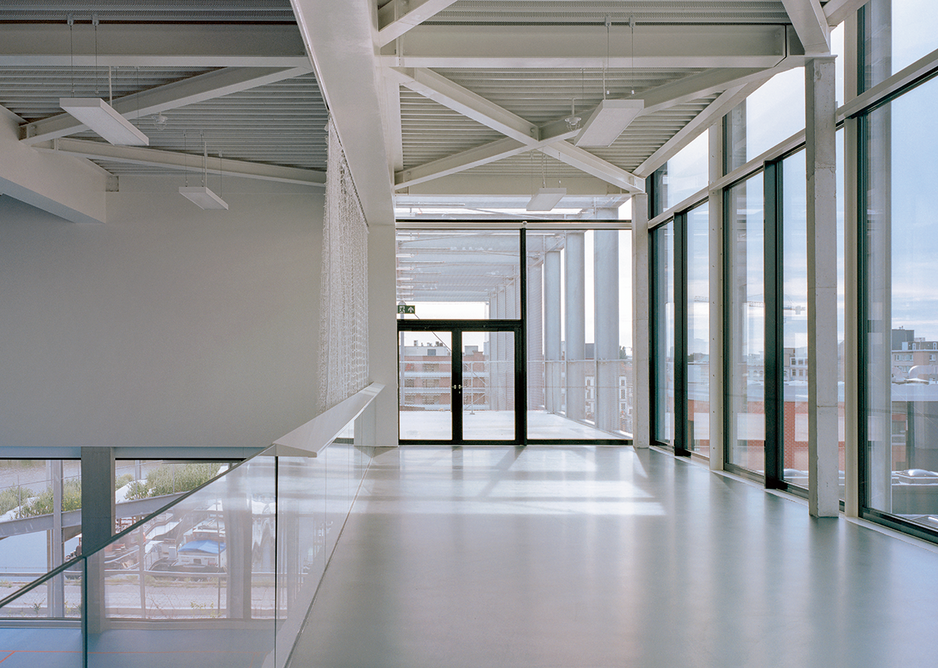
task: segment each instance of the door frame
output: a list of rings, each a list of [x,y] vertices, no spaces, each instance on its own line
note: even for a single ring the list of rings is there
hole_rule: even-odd
[[[527,428],[527,399],[526,356],[523,325],[521,320],[397,320],[398,373],[400,377],[400,333],[408,331],[439,331],[451,333],[452,358],[451,389],[452,439],[400,439],[400,420],[398,425],[399,443],[403,445],[425,444],[440,445],[524,445]],[[486,439],[482,440],[471,440],[463,438],[462,361],[462,335],[463,331],[510,332],[514,333],[514,398],[515,426],[513,438],[501,440]]]

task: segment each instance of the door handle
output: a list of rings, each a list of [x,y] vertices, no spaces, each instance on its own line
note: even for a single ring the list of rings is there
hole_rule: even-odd
[[[453,384],[452,389],[456,390],[462,388],[461,384]]]

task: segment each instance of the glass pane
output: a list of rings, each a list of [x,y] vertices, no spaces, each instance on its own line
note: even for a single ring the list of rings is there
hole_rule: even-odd
[[[871,0],[864,9],[866,29],[864,48],[865,55],[863,84],[867,90],[938,48],[938,17],[933,0]]]
[[[868,283],[868,366],[866,373],[868,397],[867,503],[873,508],[938,528],[938,410],[938,294],[933,287],[938,284],[938,228],[934,219],[938,200],[933,185],[938,177],[938,165],[935,161],[938,139],[933,132],[923,131],[921,119],[931,117],[938,101],[938,82],[930,81],[870,113],[866,124],[868,196],[867,209]]]
[[[79,561],[63,573],[14,599],[0,609],[0,637],[3,641],[0,662],[12,666],[38,666],[53,668],[79,668],[83,667],[82,601],[83,562]],[[7,596],[10,592],[0,589],[0,597]],[[41,625],[34,622],[37,618],[43,618]]]
[[[513,440],[515,436],[515,394],[514,379],[515,375],[514,332],[497,332],[463,331],[462,336],[462,384],[463,438],[467,440]]]
[[[674,271],[673,263],[674,241],[673,221],[652,230],[653,276],[655,322],[653,333],[654,378],[653,385],[655,389],[654,404],[654,415],[652,440],[672,444],[674,429]]]
[[[452,336],[450,332],[401,331],[399,335],[399,395],[400,439],[449,440],[453,438],[451,393],[452,381]]]
[[[664,182],[666,189],[667,207],[675,206],[683,200],[706,187],[708,183],[709,152],[708,133],[706,131],[667,161]]]
[[[81,507],[81,485],[80,460],[0,460],[0,563],[0,599],[8,595],[62,564],[75,552],[80,540],[80,517],[78,511]],[[53,520],[57,506],[61,515],[61,530],[57,530]]]
[[[845,251],[844,247],[845,195],[844,134],[842,129],[836,133],[837,169],[838,178],[837,189],[837,221],[838,269],[837,273],[838,287],[838,411],[839,471],[839,487],[840,499],[845,499],[845,463],[846,459],[845,426],[845,355]]]
[[[710,270],[709,251],[709,207],[705,204],[689,211],[687,215],[687,294],[688,330],[687,337],[688,347],[687,370],[687,438],[689,449],[702,455],[709,456],[709,369],[710,349],[709,318],[710,314],[709,275]]]
[[[165,659],[166,647],[171,647],[178,664],[197,662],[247,668],[262,663],[274,648],[276,507],[274,458],[262,457],[249,461],[88,558],[89,666],[108,666],[125,661],[143,662],[148,652]],[[166,628],[167,619],[199,624],[184,630]],[[238,628],[213,624],[217,620],[238,620]]]
[[[401,319],[520,319],[520,233],[516,231],[495,232],[485,231],[402,231],[397,232],[397,297],[399,305],[414,306],[414,313],[400,314]]]
[[[631,232],[617,230],[527,232],[527,271],[528,437],[532,439],[625,439],[631,436]]]
[[[783,367],[784,479],[789,482],[807,488],[808,452],[808,418],[807,261],[806,176],[805,153],[801,151],[782,162],[783,181],[783,299],[782,303],[783,339]]]
[[[727,462],[755,471],[764,472],[764,436],[765,432],[764,399],[764,255],[763,176],[760,174],[727,190],[726,207],[728,240],[727,249],[727,279],[728,299],[727,364],[729,369],[727,439]]]

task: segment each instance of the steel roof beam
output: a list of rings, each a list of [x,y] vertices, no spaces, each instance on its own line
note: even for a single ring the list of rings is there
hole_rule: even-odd
[[[70,43],[69,26],[63,24],[7,24],[0,26],[0,66],[30,67],[34,66],[79,67],[137,66],[142,67],[297,67],[309,65],[297,27],[293,25],[237,24],[233,25],[175,24],[171,26],[156,24],[101,24],[96,33],[90,25],[75,25]]]
[[[347,0],[338,7],[334,0],[291,0],[306,50],[315,68],[316,76],[337,131],[369,226],[394,225],[392,192],[393,178],[382,116],[375,48],[376,16],[374,3],[370,0]]]
[[[120,113],[131,120],[254,88],[309,73],[312,69],[308,66],[289,68],[228,68],[207,73],[122,97],[114,101],[112,106]],[[20,125],[20,138],[26,145],[74,134],[89,129],[69,114],[64,113],[32,123]]]
[[[430,70],[394,69],[401,84],[417,93],[513,139],[529,144],[539,139],[538,126],[514,114],[442,76]]]
[[[793,26],[807,54],[813,55],[820,54],[830,54],[830,29],[827,18],[824,13],[818,0],[781,0],[791,20]]]
[[[377,42],[379,46],[384,46],[401,36],[405,33],[453,4],[457,0],[392,0],[378,10],[378,23],[379,27]]]
[[[397,44],[386,45],[381,52],[382,63],[389,66],[422,68],[523,69],[538,68],[609,69],[773,67],[790,52],[785,25],[642,25],[635,29],[633,50],[629,25],[612,25],[608,42],[604,25],[550,26],[471,26],[421,25],[406,33]]]
[[[644,183],[633,175],[581,148],[576,147],[555,136],[550,143],[540,143],[538,126],[531,123],[436,73],[422,70],[397,70],[403,84],[409,88],[442,105],[506,135],[508,139],[521,143],[528,149],[536,148],[591,175],[633,192],[643,192]],[[515,147],[507,148],[513,153]],[[570,136],[574,135],[577,131],[571,131]]]
[[[41,153],[58,153],[82,158],[164,168],[202,174],[202,156],[140,147],[116,146],[104,142],[65,138],[60,138],[33,146]],[[303,185],[325,186],[325,172],[257,163],[246,161],[208,156],[205,160],[205,172],[213,174],[220,174],[245,178]]]

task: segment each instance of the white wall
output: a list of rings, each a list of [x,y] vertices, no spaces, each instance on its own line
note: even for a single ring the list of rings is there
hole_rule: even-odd
[[[224,197],[231,209],[226,212],[203,212],[176,193],[180,179],[121,177],[120,192],[107,194],[107,225],[69,223],[8,197],[0,197],[0,446],[145,445],[264,446],[314,416],[317,383],[318,317],[323,199],[322,190],[226,179]]]

